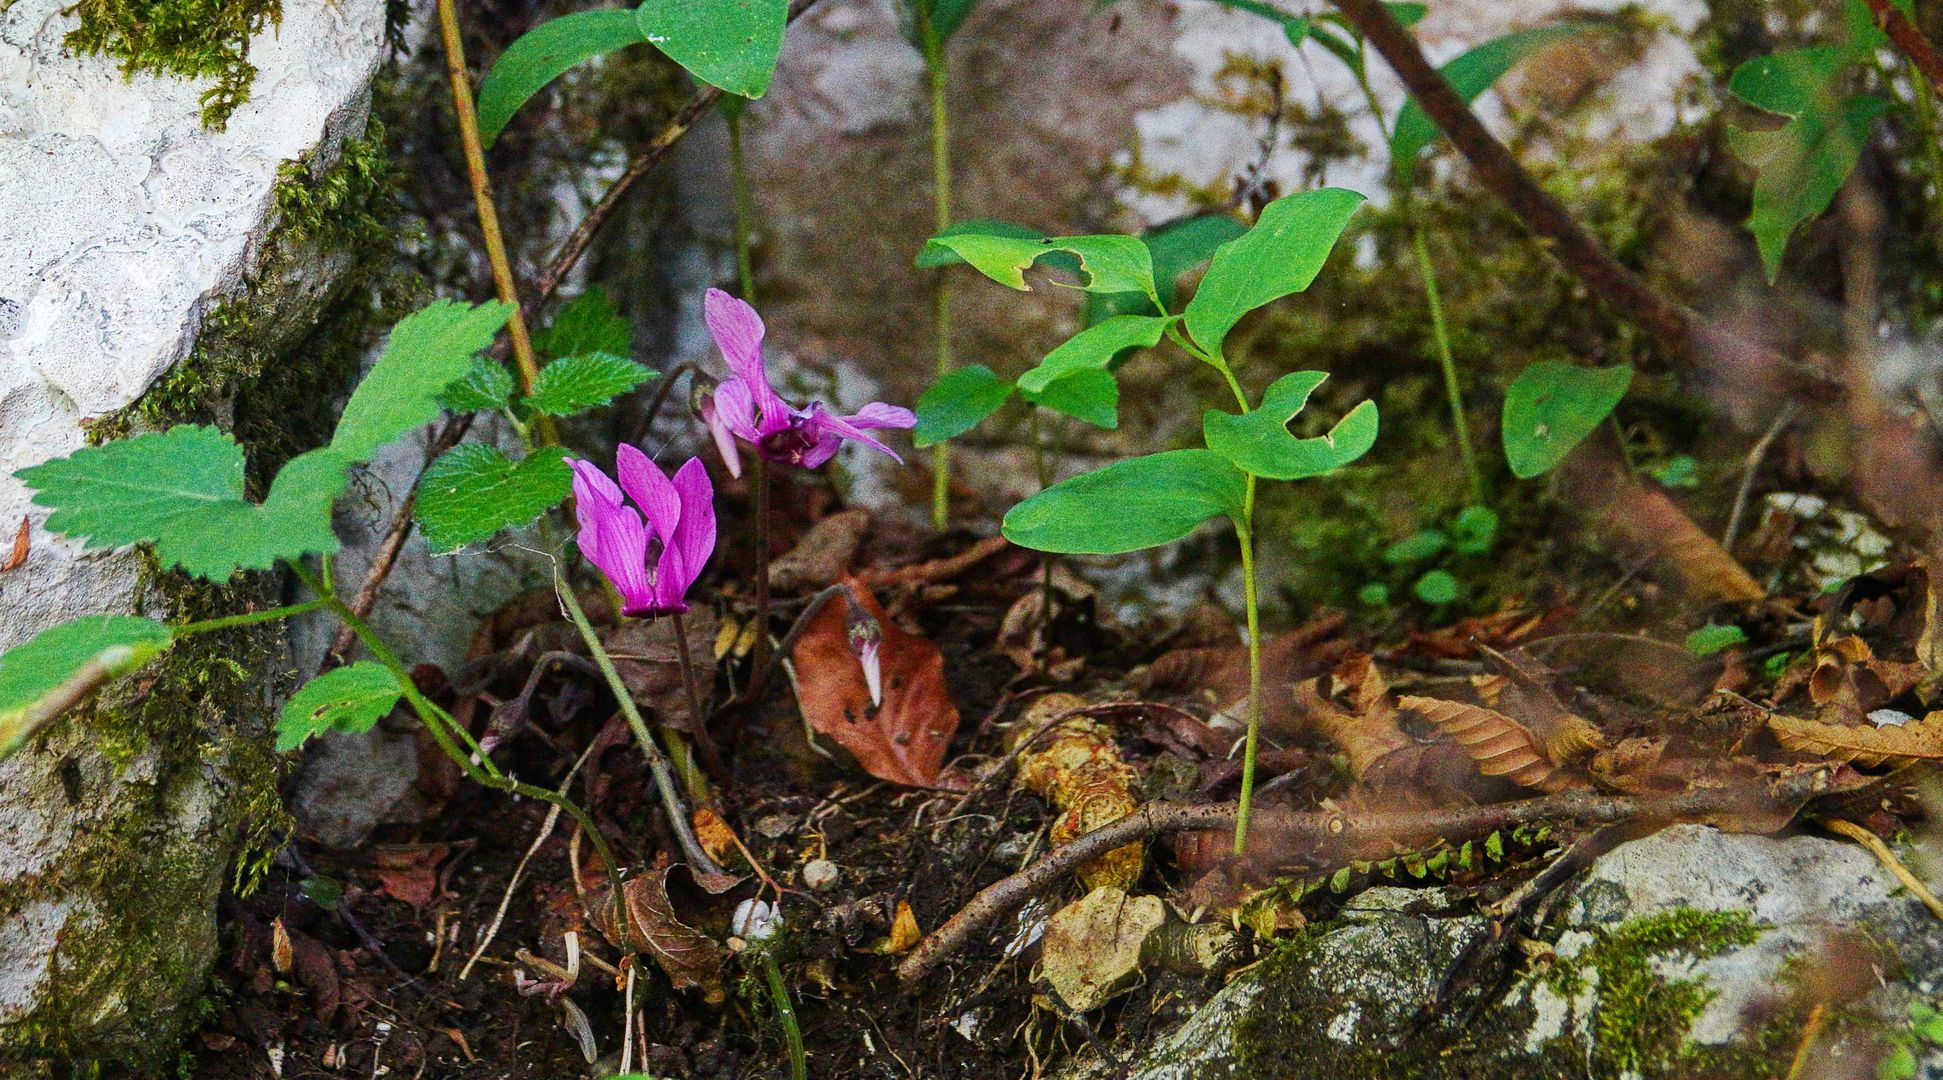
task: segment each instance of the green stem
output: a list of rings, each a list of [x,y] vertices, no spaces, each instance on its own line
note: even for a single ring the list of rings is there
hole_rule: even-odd
[[[668,757],[661,751],[612,660],[570,588],[556,571],[555,584],[556,590],[627,721],[648,764],[670,824],[687,857],[698,871],[718,875],[723,873],[697,841],[679,793]]]
[[[321,597],[305,602],[254,612],[185,623],[172,628],[172,632],[179,637],[228,629],[284,619],[328,607],[328,601]]]
[[[807,1067],[805,1051],[796,1015],[779,964],[767,947],[758,946],[772,999],[785,1039],[790,1059],[792,1080],[807,1080]]]
[[[920,4],[919,25],[922,51],[929,78],[933,170],[934,234],[941,234],[951,225],[951,184],[948,115],[946,101],[947,70],[943,43],[933,23]],[[939,268],[934,281],[934,314],[936,330],[936,376],[942,378],[952,371],[950,319],[950,277],[947,268]],[[934,446],[933,522],[938,529],[946,526],[949,513],[949,451],[947,442],[941,441]]]
[[[733,196],[735,253],[742,300],[754,306],[757,302],[756,288],[753,272],[751,249],[751,190],[744,147],[741,112],[743,107],[739,104],[725,111],[730,143],[730,162]]]
[[[1237,534],[1241,549],[1248,642],[1249,676],[1249,700],[1241,786],[1237,808],[1233,851],[1238,855],[1243,853],[1251,806],[1260,726],[1263,713],[1263,683],[1258,581],[1252,532],[1252,521],[1257,479],[1251,475],[1246,480],[1243,521],[1237,523]]]
[[[1458,372],[1455,363],[1434,268],[1423,229],[1412,213],[1412,242],[1425,291],[1434,339],[1441,368],[1455,435],[1474,505],[1487,504],[1487,494],[1468,428]]]

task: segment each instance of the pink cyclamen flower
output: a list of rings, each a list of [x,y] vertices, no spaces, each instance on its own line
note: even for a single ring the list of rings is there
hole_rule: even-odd
[[[578,523],[577,543],[584,556],[606,575],[621,595],[627,616],[649,616],[687,611],[685,597],[714,549],[717,533],[712,484],[700,459],[693,457],[678,469],[672,480],[645,454],[635,446],[623,444],[617,450],[616,469],[619,485],[588,461],[570,459]],[[654,545],[660,548],[651,565],[649,556]],[[634,501],[631,507],[623,497],[623,490]]]
[[[705,321],[731,372],[702,407],[703,417],[732,476],[740,477],[742,469],[736,439],[750,443],[764,460],[815,468],[828,461],[845,440],[861,443],[901,461],[899,454],[867,432],[874,429],[914,428],[916,416],[908,409],[873,401],[851,416],[834,415],[819,401],[802,408],[791,406],[776,393],[769,380],[762,354],[763,324],[753,306],[718,289],[710,289],[705,296]]]

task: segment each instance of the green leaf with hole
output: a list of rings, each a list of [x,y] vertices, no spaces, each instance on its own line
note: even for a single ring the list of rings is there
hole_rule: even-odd
[[[1228,333],[1245,314],[1275,300],[1305,290],[1320,271],[1349,220],[1365,200],[1363,195],[1343,188],[1324,188],[1283,197],[1269,204],[1249,231],[1219,248],[1183,316],[1188,334],[1205,350],[1218,355]]]
[[[1118,423],[1117,408],[1119,393],[1117,381],[1111,371],[1095,368],[1085,368],[1071,371],[1037,390],[1020,389],[1022,397],[1034,404],[1104,429],[1115,429]]]
[[[923,448],[954,437],[974,427],[1002,406],[1014,392],[1014,386],[984,365],[967,365],[954,370],[939,379],[919,398],[913,445]]]
[[[1023,275],[1037,260],[1062,253],[1078,258],[1078,288],[1095,293],[1135,292],[1148,296],[1154,289],[1152,257],[1145,243],[1133,236],[1105,235],[1039,239],[972,232],[944,233],[928,239],[926,250],[935,245],[952,252],[995,281],[1021,291],[1030,291]]]
[[[1204,521],[1225,515],[1238,522],[1244,517],[1245,475],[1210,450],[1189,449],[1132,458],[1061,482],[1013,507],[1004,518],[1001,531],[1012,542],[1035,550],[1073,554],[1116,554],[1162,545],[1185,537]]]
[[[1083,310],[1083,320],[1089,327],[1115,315],[1158,315],[1175,307],[1180,277],[1189,271],[1206,263],[1221,245],[1245,233],[1249,226],[1231,214],[1209,212],[1158,226],[1143,233],[1141,239],[1149,247],[1160,310],[1155,307],[1154,300],[1139,292],[1111,293],[1088,293]]]
[[[458,413],[498,410],[508,408],[517,388],[514,378],[504,364],[482,356],[475,358],[473,365],[463,376],[446,387],[439,400],[443,407]]]
[[[30,732],[20,728],[27,712],[76,677],[86,675],[92,665],[99,665],[100,673],[112,678],[130,674],[168,647],[173,638],[170,628],[149,619],[126,615],[97,614],[50,626],[0,655],[0,759],[12,753]]]
[[[488,347],[514,311],[513,305],[494,301],[474,307],[452,301],[438,301],[402,319],[393,329],[380,358],[351,394],[330,445],[348,462],[365,462],[380,447],[437,418],[444,390],[471,370],[476,354]]]
[[[619,311],[618,306],[604,289],[596,287],[587,290],[562,307],[545,330],[534,335],[533,342],[536,350],[544,357],[555,360],[573,356],[602,353],[625,357],[632,356],[633,325]]]
[[[1169,317],[1120,315],[1084,329],[1048,354],[1039,365],[1020,376],[1017,383],[1021,390],[1038,392],[1069,375],[1082,370],[1106,370],[1124,350],[1139,347],[1152,347],[1158,342],[1173,319]]]
[[[604,353],[595,353],[558,359],[540,370],[532,392],[523,399],[524,404],[535,411],[558,417],[566,417],[609,404],[612,400],[657,377],[657,372],[622,356]]]
[[[1611,413],[1629,388],[1635,371],[1629,363],[1607,368],[1588,368],[1561,361],[1545,360],[1529,365],[1508,388],[1503,406],[1501,426],[1506,458],[1515,476],[1525,480],[1551,470]]]
[[[1260,407],[1244,416],[1211,409],[1204,414],[1204,435],[1208,448],[1250,475],[1275,480],[1289,480],[1322,475],[1361,457],[1373,446],[1379,427],[1376,403],[1367,400],[1352,408],[1326,435],[1297,439],[1286,426],[1304,407],[1312,391],[1328,377],[1322,372],[1293,372],[1275,381],[1266,391]]]
[[[778,59],[787,23],[789,0],[645,0],[635,13],[642,36],[701,81],[745,98],[758,99],[766,92]]]
[[[488,539],[504,528],[528,525],[565,500],[571,491],[572,475],[558,447],[540,448],[516,463],[490,444],[467,443],[452,449],[431,464],[421,481],[414,512],[433,553],[446,553]]]
[[[1518,63],[1544,48],[1581,33],[1601,27],[1599,23],[1585,22],[1531,28],[1515,31],[1476,46],[1439,68],[1441,74],[1466,104],[1473,101]],[[1390,141],[1392,168],[1400,184],[1410,185],[1419,154],[1439,138],[1439,129],[1413,98],[1407,101],[1397,118]]]
[[[369,730],[394,707],[403,693],[395,677],[382,665],[367,660],[326,672],[302,686],[287,702],[278,721],[275,749],[280,752],[296,749],[311,737],[329,732],[358,734]]]
[[[966,264],[966,259],[940,241],[948,237],[977,235],[1036,241],[1046,239],[1045,234],[1029,227],[1010,222],[991,219],[971,219],[952,224],[923,244],[914,262],[918,269],[936,269],[941,267]],[[1056,258],[1065,260],[1060,268],[1077,274],[1078,262],[1070,256],[1050,256],[1047,261],[1051,266]]]
[[[515,40],[496,61],[480,88],[475,107],[481,139],[489,147],[520,107],[557,77],[573,67],[596,56],[645,41],[634,11],[623,9],[604,9],[567,14],[542,23]]]

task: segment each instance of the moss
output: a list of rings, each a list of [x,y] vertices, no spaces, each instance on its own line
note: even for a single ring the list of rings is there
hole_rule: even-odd
[[[281,20],[281,0],[80,0],[69,10],[80,18],[80,25],[68,34],[65,44],[82,52],[105,55],[120,61],[125,76],[147,73],[216,80],[201,96],[203,124],[220,131],[233,111],[247,101],[257,69],[248,60],[250,37]]]

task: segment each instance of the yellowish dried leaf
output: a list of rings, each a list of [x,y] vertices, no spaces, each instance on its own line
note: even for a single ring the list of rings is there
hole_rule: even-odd
[[[1943,761],[1943,713],[1934,712],[1901,725],[1882,726],[1833,724],[1772,713],[1766,718],[1769,729],[1784,748],[1797,752],[1865,766],[1904,765],[1920,761]]]
[[[1475,705],[1422,697],[1404,696],[1399,699],[1399,707],[1418,713],[1461,747],[1475,761],[1482,775],[1503,777],[1525,787],[1554,792],[1582,785],[1582,780],[1560,771],[1547,757],[1540,742],[1524,726],[1501,713]]]

